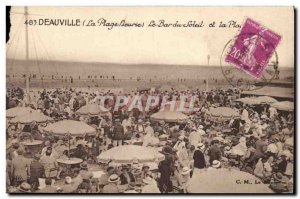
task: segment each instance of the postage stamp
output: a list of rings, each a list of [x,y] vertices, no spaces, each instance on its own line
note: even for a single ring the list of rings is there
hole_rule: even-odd
[[[238,68],[241,69],[250,75],[257,79],[260,79],[262,75],[268,64],[269,60],[274,52],[279,43],[281,39],[281,36],[274,32],[262,26],[257,22],[249,18],[247,18],[242,28],[230,50],[226,56],[225,59],[226,62],[233,65]]]

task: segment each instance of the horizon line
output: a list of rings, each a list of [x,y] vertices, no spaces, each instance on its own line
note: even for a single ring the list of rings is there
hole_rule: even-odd
[[[92,61],[77,61],[59,60],[44,60],[42,61],[38,59],[31,59],[27,60],[23,59],[18,59],[6,58],[6,60],[21,61],[31,61],[48,62],[57,62],[74,63],[92,63],[97,64],[95,63],[102,64],[113,64],[118,65],[116,64],[123,65],[158,65],[175,66],[192,66],[209,67],[222,67],[219,65],[206,65],[198,64],[200,65],[194,64],[174,64],[156,63],[122,63],[110,62]],[[282,66],[284,67],[279,67],[282,68],[296,68],[293,66]],[[229,66],[221,66],[224,67],[231,67]],[[7,66],[7,63],[6,64]]]

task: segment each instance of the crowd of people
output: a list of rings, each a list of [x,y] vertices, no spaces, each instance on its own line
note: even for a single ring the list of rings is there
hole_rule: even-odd
[[[96,135],[73,136],[70,140],[67,136],[56,136],[42,131],[50,122],[38,124],[34,122],[24,125],[7,123],[7,188],[9,193],[185,193],[192,178],[210,169],[228,168],[235,169],[253,174],[274,191],[280,193],[293,191],[294,169],[294,113],[277,110],[267,104],[257,105],[252,106],[236,102],[240,95],[239,89],[217,90],[207,92],[196,90],[177,91],[175,87],[172,91],[151,91],[151,95],[163,96],[167,95],[179,97],[183,95],[196,97],[195,105],[196,109],[189,113],[189,120],[182,122],[151,121],[150,116],[159,110],[159,105],[147,111],[142,111],[135,109],[128,111],[125,106],[118,109],[92,116],[82,116],[75,112],[86,104],[98,103],[100,97],[106,95],[115,96],[119,94],[108,91],[85,92],[71,89],[42,90],[30,96],[21,88],[7,89],[7,109],[28,106],[58,121],[67,119],[72,120],[82,121],[94,127],[97,131]],[[103,163],[96,159],[101,153],[114,147],[130,144],[146,147],[162,147],[161,152],[165,158],[157,163],[157,168],[152,168],[147,164],[134,159],[131,163],[119,164],[113,161]],[[227,120],[209,118],[209,110],[216,107],[229,107],[238,112],[240,117]],[[82,159],[81,163],[67,168],[56,160],[63,159],[74,157]],[[27,139],[42,140],[42,146],[36,150],[31,149],[21,144]],[[128,96],[140,95],[144,97],[150,95],[150,91],[138,91],[124,94]],[[96,178],[92,174],[96,171],[103,171],[102,177]],[[104,104],[109,107],[114,107],[114,100],[109,100]]]

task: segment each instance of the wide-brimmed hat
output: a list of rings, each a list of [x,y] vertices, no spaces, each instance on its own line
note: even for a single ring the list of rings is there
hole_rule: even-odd
[[[83,162],[80,164],[80,168],[83,169],[87,169],[88,167],[87,162]]]
[[[169,146],[166,146],[162,148],[162,151],[159,151],[160,153],[165,154],[172,154],[173,152],[173,148]]]
[[[284,177],[282,173],[279,172],[273,175],[274,179],[278,181],[283,182],[283,177]]]
[[[188,167],[184,167],[182,170],[181,174],[184,175],[186,175],[190,173],[191,169]]]
[[[198,129],[203,129],[204,128],[203,125],[199,125]]]
[[[58,145],[62,145],[64,143],[63,140],[58,140],[57,143]]]
[[[206,148],[204,147],[206,146],[202,143],[198,143],[197,148],[202,149]]]
[[[30,193],[31,192],[31,188],[30,184],[29,184],[25,182],[23,182],[18,188],[17,187],[18,191],[25,193]]]
[[[113,183],[118,182],[120,179],[118,175],[117,174],[113,174],[109,176],[108,182]]]
[[[230,151],[230,146],[225,146],[224,149],[224,151]]]
[[[217,160],[214,160],[212,163],[212,167],[215,168],[219,168],[221,166],[221,162]]]
[[[37,154],[34,155],[34,159],[36,160],[40,160],[41,156],[41,155],[37,153]]]
[[[149,164],[145,163],[144,163],[142,167],[142,169],[146,168],[146,167],[150,168]]]
[[[127,164],[123,164],[122,167],[121,171],[122,170],[126,170],[124,169],[129,170],[129,166]]]
[[[65,182],[68,184],[71,184],[72,182],[72,178],[70,176],[66,176],[65,178]]]

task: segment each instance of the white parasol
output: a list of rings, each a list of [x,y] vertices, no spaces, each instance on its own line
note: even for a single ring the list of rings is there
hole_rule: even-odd
[[[64,120],[52,124],[44,128],[44,132],[52,133],[55,135],[64,135],[64,134],[68,135],[68,155],[70,155],[70,147],[71,149],[70,142],[70,135],[77,136],[88,134],[94,134],[96,133],[96,129],[90,126],[85,123],[80,121],[68,120]],[[69,156],[68,160],[71,161],[71,160]]]
[[[98,161],[102,162],[106,162],[113,161],[117,163],[130,163],[134,160],[138,160],[140,162],[153,162],[157,160],[162,160],[164,157],[156,148],[139,146],[137,145],[126,145],[122,146],[118,146],[103,152],[97,157]]]
[[[173,122],[186,122],[189,118],[188,116],[180,112],[170,111],[162,111],[155,113],[150,116],[150,119],[154,121],[158,121]]]
[[[258,97],[249,97],[241,98],[234,101],[236,101],[241,102],[245,104],[253,105],[264,104],[270,104],[278,102],[277,100],[271,97],[267,96],[262,96]]]
[[[227,107],[216,107],[218,108],[213,108],[209,110],[208,116],[213,120],[225,121],[227,120],[236,119],[240,118],[240,114],[235,110],[231,108]]]
[[[279,110],[284,111],[294,111],[294,102],[286,101],[281,101],[283,102],[278,102],[271,104],[271,106]]]
[[[107,112],[105,108],[100,106],[101,105],[95,104],[88,104],[82,107],[78,110],[76,112],[77,114],[82,115],[87,115],[96,116],[102,113]]]
[[[96,129],[90,126],[85,123],[80,121],[68,120],[62,120],[64,121],[59,121],[48,126],[44,128],[44,131],[50,133],[57,135],[71,134],[70,135],[78,136],[86,134],[94,134],[96,133]]]
[[[30,113],[30,111],[35,111],[29,107],[13,107],[15,108],[11,108],[7,110],[6,111],[6,117],[9,118],[15,118],[13,117],[24,115]]]
[[[25,124],[29,124],[35,121],[35,122],[40,123],[48,122],[49,121],[53,121],[53,119],[52,118],[45,115],[37,111],[33,110],[28,113],[23,115],[17,116],[11,120],[10,119],[10,123],[14,124],[17,123]]]

